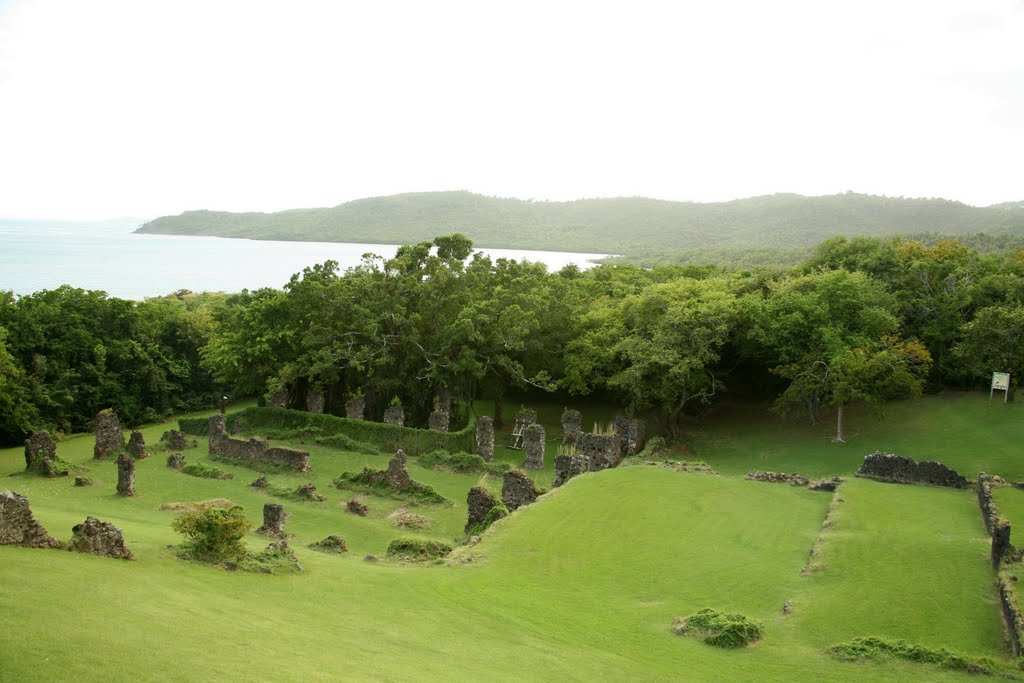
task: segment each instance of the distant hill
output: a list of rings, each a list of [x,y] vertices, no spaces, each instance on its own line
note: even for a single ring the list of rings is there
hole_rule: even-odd
[[[385,243],[405,243],[429,240],[440,234],[459,232],[469,236],[476,246],[630,254],[653,249],[778,248],[809,247],[832,235],[901,235],[923,233],[963,234],[983,232],[993,235],[1024,235],[1024,201],[979,208],[943,199],[892,198],[851,193],[817,197],[781,194],[714,203],[675,202],[645,198],[586,199],[567,202],[530,201],[484,196],[462,191],[403,194],[351,201],[332,208],[296,209],[273,213],[237,213],[200,210],[158,218],[141,226],[136,232],[278,240]]]

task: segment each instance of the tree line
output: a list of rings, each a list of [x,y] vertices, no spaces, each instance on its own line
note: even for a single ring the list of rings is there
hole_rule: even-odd
[[[128,424],[147,422],[168,414],[215,405],[222,391],[232,396],[285,396],[292,407],[302,407],[309,389],[325,395],[327,412],[343,415],[346,400],[362,395],[373,417],[398,400],[412,424],[423,424],[441,392],[466,401],[485,393],[494,399],[500,421],[503,399],[512,389],[600,396],[634,413],[651,415],[669,435],[678,435],[685,418],[725,398],[772,399],[774,410],[816,421],[824,409],[835,410],[837,438],[843,438],[843,408],[854,402],[880,403],[933,389],[980,386],[994,369],[1024,377],[1024,250],[986,255],[960,242],[836,237],[819,244],[804,262],[786,269],[725,270],[714,266],[598,266],[584,272],[572,265],[551,273],[541,264],[490,258],[474,251],[469,238],[455,234],[401,247],[391,260],[367,253],[360,265],[342,272],[330,261],[303,269],[284,286],[228,295],[181,292],[139,303],[65,286],[23,297],[0,293],[0,439],[15,443],[33,428],[84,431],[99,408],[114,407]]]

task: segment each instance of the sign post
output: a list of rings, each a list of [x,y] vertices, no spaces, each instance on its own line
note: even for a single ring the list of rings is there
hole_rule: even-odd
[[[1010,374],[1002,372],[993,372],[990,390],[990,402],[992,398],[994,390],[1000,390],[1004,391],[1004,404],[1008,401]]]

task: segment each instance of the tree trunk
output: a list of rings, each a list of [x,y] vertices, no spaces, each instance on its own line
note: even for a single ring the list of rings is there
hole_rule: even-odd
[[[816,399],[809,399],[807,404],[808,412],[808,417],[810,426],[816,426],[818,408]]]
[[[499,381],[496,387],[494,405],[494,429],[499,431],[503,429],[504,426],[502,416],[502,403],[504,391],[504,385]]]
[[[844,410],[845,406],[844,404],[840,403],[837,408],[837,432],[833,442],[845,442]]]

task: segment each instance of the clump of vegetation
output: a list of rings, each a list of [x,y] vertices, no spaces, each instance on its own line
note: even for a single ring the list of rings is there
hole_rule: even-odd
[[[705,608],[686,618],[678,617],[673,621],[673,629],[676,634],[694,637],[709,645],[725,648],[735,648],[744,647],[761,639],[764,632],[764,626],[740,614],[728,614],[709,608]]]
[[[235,568],[245,571],[256,572],[268,574],[294,573],[304,571],[295,554],[288,545],[286,541],[282,540],[269,544],[264,550],[257,553],[249,553],[239,562]]]
[[[506,506],[499,503],[492,508],[487,514],[483,520],[467,529],[466,532],[468,536],[474,536],[482,533],[498,520],[508,516],[510,513]]]
[[[401,538],[391,541],[387,549],[388,557],[408,558],[420,560],[426,560],[443,557],[452,551],[452,546],[442,542],[430,540],[410,538]]]
[[[189,510],[173,520],[171,525],[173,530],[185,536],[187,540],[178,548],[178,557],[213,563],[239,561],[246,557],[247,551],[241,540],[252,528],[253,523],[245,517],[243,508],[237,505],[227,508],[200,503],[195,509]]]
[[[643,450],[636,457],[645,458],[654,458],[664,456],[668,449],[664,438],[659,436],[655,436],[648,439]]]
[[[373,455],[379,454],[380,450],[375,446],[366,442],[359,441],[341,433],[323,436],[319,436],[314,439],[317,444],[341,450]]]
[[[72,466],[55,455],[52,458],[48,457],[44,450],[39,450],[31,457],[31,461],[27,470],[50,478],[68,476]]]
[[[200,509],[209,508],[229,508],[237,506],[232,501],[222,498],[218,498],[199,502],[172,502],[160,504],[159,510],[182,511],[186,511],[193,512]]]
[[[421,531],[430,530],[433,526],[433,520],[427,517],[413,513],[405,512],[397,516],[394,523],[396,527]]]
[[[876,637],[859,637],[847,642],[828,648],[827,652],[836,658],[845,661],[865,661],[882,662],[895,659],[932,664],[945,669],[977,674],[992,674],[995,669],[995,661],[984,657],[969,657],[943,648],[933,649],[899,640]]]
[[[472,473],[476,472],[500,475],[509,470],[511,466],[506,463],[495,463],[486,461],[480,455],[463,452],[450,453],[444,450],[437,450],[417,457],[418,464],[424,468],[457,473]]]
[[[322,552],[340,554],[347,552],[347,544],[344,538],[339,535],[329,535],[323,539],[309,544],[309,548]]]
[[[451,502],[428,485],[413,481],[403,488],[393,488],[388,483],[385,471],[366,468],[361,472],[357,473],[344,472],[332,482],[334,486],[340,489],[359,490],[377,495],[412,501],[424,504],[450,504]]]
[[[191,476],[208,479],[227,480],[234,479],[234,475],[203,463],[193,463],[184,466],[181,470],[184,474]]]

